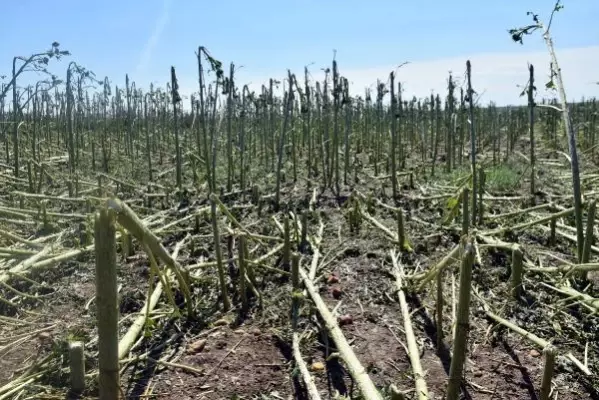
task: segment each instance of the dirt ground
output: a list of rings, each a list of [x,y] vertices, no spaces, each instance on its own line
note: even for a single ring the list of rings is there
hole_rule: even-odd
[[[146,359],[125,364],[122,373],[123,390],[127,399],[304,399],[308,397],[292,356],[290,315],[291,301],[289,277],[275,271],[282,268],[280,258],[266,261],[270,269],[260,269],[259,288],[265,300],[261,309],[254,297],[249,313],[240,315],[238,293],[232,284],[229,288],[236,307],[228,313],[220,312],[215,268],[206,268],[191,287],[198,299],[196,320],[157,318],[151,336],[137,343],[132,354],[149,354]],[[405,333],[389,251],[392,247],[382,233],[364,222],[359,232],[350,235],[343,204],[339,205],[327,192],[318,198],[316,209],[325,225],[317,281],[321,297],[336,315],[349,316],[352,323],[342,326],[344,336],[377,387],[385,392],[393,383],[409,398],[415,398],[412,372],[407,352]],[[95,368],[95,324],[93,251],[55,267],[28,276],[42,286],[35,288],[31,282],[19,281],[13,286],[28,293],[35,292],[43,301],[22,298],[18,312],[3,304],[2,314],[31,322],[26,326],[3,323],[0,329],[1,344],[27,338],[0,355],[0,386],[6,384],[35,360],[62,349],[66,339],[79,338],[86,342],[89,370]],[[483,250],[473,272],[473,282],[495,312],[584,361],[586,348],[589,369],[596,371],[599,366],[599,320],[579,305],[565,307],[560,296],[544,287],[545,274],[526,273],[525,282],[526,298],[517,303],[508,296],[510,255],[500,251]],[[466,399],[537,399],[543,372],[542,349],[489,319],[473,296],[463,392]],[[437,330],[434,320],[436,289],[434,283],[417,293],[406,292],[411,318],[431,399],[444,398],[451,359],[451,301],[457,294],[457,265],[444,278],[444,347],[436,350]],[[437,263],[459,242],[459,236],[450,228],[435,227],[445,212],[444,200],[417,200],[422,192],[403,187],[401,204],[405,214],[406,234],[415,250],[400,259],[407,275],[419,272]],[[360,398],[358,390],[337,354],[334,342],[327,336],[309,298],[303,298],[298,329],[304,338],[300,348],[322,398]],[[125,332],[145,300],[149,271],[148,260],[136,244],[136,255],[119,262],[121,333]],[[599,399],[599,382],[596,377],[586,377],[572,364],[558,357],[553,385],[555,399]],[[194,232],[193,223],[180,226],[180,231],[159,235],[169,250],[190,231],[194,247],[184,246],[177,260],[184,266],[214,258],[210,224],[204,221],[199,232]],[[503,240],[522,244],[526,259],[536,261],[548,249],[546,232],[533,227],[518,234],[508,234]],[[266,205],[260,215],[255,207],[240,207],[235,214],[252,232],[276,235],[269,216],[274,214]],[[64,358],[55,371],[37,383],[48,398],[59,398],[69,382]],[[290,210],[305,211],[311,191],[287,183],[285,199]],[[550,252],[572,260],[572,243],[560,237]],[[378,206],[373,216],[392,230],[397,223],[392,212]],[[171,221],[206,203],[192,198],[189,211],[171,212]],[[314,254],[309,250],[302,255],[301,266],[307,269]],[[367,184],[362,190],[380,194],[379,186]],[[96,388],[91,377],[87,396],[94,397]],[[243,202],[235,196],[224,201],[229,206]],[[313,217],[309,222],[311,236],[318,230]],[[226,258],[229,243],[223,234],[222,247]],[[490,207],[488,213],[504,212],[504,206]],[[228,272],[234,276],[237,266],[230,263]],[[596,286],[586,293],[599,296]],[[545,266],[557,265],[549,259],[545,258]],[[3,298],[13,298],[3,289]],[[260,249],[258,256],[271,249]],[[338,282],[330,283],[333,274]]]

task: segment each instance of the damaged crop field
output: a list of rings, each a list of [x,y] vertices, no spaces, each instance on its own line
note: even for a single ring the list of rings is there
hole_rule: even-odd
[[[555,99],[542,100],[535,92],[536,76],[532,65],[523,95],[529,106],[502,107],[480,104],[471,71],[477,67],[465,61],[463,74],[448,77],[447,93],[410,99],[402,98],[401,67],[360,96],[349,95],[349,83],[335,61],[316,77],[308,69],[281,82],[270,80],[256,93],[236,81],[234,63],[227,67],[201,46],[197,51],[199,91],[188,100],[180,97],[175,67],[166,86],[142,90],[127,76],[120,88],[71,61],[62,82],[45,79],[30,87],[19,86],[20,74],[30,68],[45,72],[45,66],[70,55],[55,42],[50,50],[21,58],[0,92],[0,368],[0,399],[408,399],[599,399],[599,271],[596,222],[598,106],[594,99],[568,103],[556,63],[549,82],[557,88]],[[528,33],[528,28],[511,32],[516,41]]]

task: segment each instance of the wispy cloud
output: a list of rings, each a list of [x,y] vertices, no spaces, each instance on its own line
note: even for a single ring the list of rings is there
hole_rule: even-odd
[[[390,71],[396,71],[397,80],[402,81],[404,99],[421,98],[435,92],[445,96],[449,71],[460,83],[464,81],[467,59],[471,60],[473,89],[480,95],[480,102],[485,105],[494,100],[498,105],[513,104],[524,104],[527,98],[519,96],[528,80],[528,64],[534,64],[537,98],[552,97],[557,94],[545,90],[545,85],[549,80],[549,70],[550,60],[547,51],[533,52],[488,53],[426,61],[415,61],[396,69],[400,62],[395,65],[374,65],[368,68],[354,69],[345,69],[341,59],[339,72],[350,81],[350,92],[355,95],[363,95],[366,88],[376,89],[377,78],[387,83]],[[557,55],[569,101],[578,100],[582,97],[599,97],[599,73],[597,69],[599,62],[599,45],[590,47],[557,49]],[[262,84],[267,84],[270,77],[283,81],[287,78],[286,71],[273,71],[271,76],[257,76],[252,74],[252,67],[243,60],[233,60],[247,65],[236,73],[237,85],[249,84],[250,90],[259,91]],[[187,95],[197,90],[197,77],[186,77],[180,78],[181,92]],[[328,60],[310,67],[312,79],[323,80],[324,74],[319,67],[329,65]],[[303,82],[303,66],[289,66]]]
[[[146,72],[154,52],[156,46],[170,18],[170,11],[173,0],[164,0],[162,11],[157,20],[151,35],[146,42],[137,66],[135,75],[138,76],[143,73]]]
[[[523,87],[528,81],[528,63],[533,64],[535,68],[535,78],[537,90],[537,97],[553,97],[554,93],[547,91],[544,84],[549,81],[550,69],[550,60],[548,52],[527,52],[474,54],[468,57],[459,57],[411,63],[403,66],[396,71],[397,77],[403,84],[405,98],[420,97],[432,93],[446,94],[449,70],[461,83],[465,81],[466,60],[470,59],[472,67],[472,85],[479,95],[482,103],[493,101],[499,104],[518,104],[527,101],[519,96]],[[569,100],[577,100],[584,96],[599,96],[599,86],[594,83],[599,80],[599,74],[596,67],[599,62],[599,46],[581,48],[557,49],[557,56]],[[365,87],[373,86],[377,78],[386,81],[390,72],[397,68],[391,65],[363,70],[348,70],[342,72],[352,83],[350,89],[355,93],[363,93]]]

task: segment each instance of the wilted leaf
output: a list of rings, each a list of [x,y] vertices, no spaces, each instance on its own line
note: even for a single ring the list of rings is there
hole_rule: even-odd
[[[513,41],[516,42],[520,42],[518,43],[523,44],[522,38],[522,34],[514,33],[511,36]]]

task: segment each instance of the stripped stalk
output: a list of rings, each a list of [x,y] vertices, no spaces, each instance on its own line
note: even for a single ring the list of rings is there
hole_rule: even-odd
[[[391,256],[393,264],[394,272],[396,279],[396,286],[402,315],[403,319],[409,358],[411,363],[416,387],[417,399],[424,400],[428,400],[428,391],[424,372],[422,369],[419,355],[420,353],[416,338],[414,334],[408,306],[403,289],[403,271],[398,259],[398,255],[391,250]]]
[[[85,389],[85,360],[83,343],[79,341],[69,343],[69,358],[70,378],[71,390],[76,393],[81,392]]]
[[[470,128],[471,152],[471,165],[472,187],[472,208],[471,212],[472,218],[472,225],[476,225],[477,211],[477,193],[478,195],[476,176],[477,178],[476,169],[476,136],[474,114],[474,90],[472,89],[471,78],[471,65],[470,60],[467,60],[467,100],[469,104],[469,124]]]
[[[586,232],[584,243],[582,258],[580,263],[584,264],[589,262],[590,256],[591,248],[593,244],[594,232],[594,227],[596,211],[596,202],[597,201],[593,200],[589,203],[587,219]]]
[[[458,309],[455,333],[453,340],[454,346],[450,369],[449,378],[446,396],[447,400],[458,400],[462,381],[462,373],[466,356],[468,332],[469,328],[469,319],[472,275],[472,267],[474,260],[474,253],[472,245],[470,243],[466,245],[462,260],[462,264],[460,272],[460,283],[459,292]]]
[[[520,298],[522,294],[522,286],[523,264],[523,254],[522,250],[519,246],[515,246],[512,252],[512,261],[511,282],[510,280],[512,296],[516,299]]]
[[[239,268],[239,288],[242,306],[241,310],[244,314],[248,309],[248,301],[247,292],[246,277],[247,265],[245,255],[245,243],[246,239],[244,235],[240,235],[238,239]]]
[[[535,144],[534,129],[535,115],[534,110],[535,106],[534,95],[535,88],[534,83],[534,67],[531,63],[529,66],[529,78],[527,94],[528,94],[529,123],[530,151],[530,163],[531,169],[530,174],[530,193],[534,201],[534,196],[536,191],[535,182],[536,175],[535,162]]]
[[[191,298],[191,295],[188,283],[185,279],[183,269],[168,253],[156,235],[150,231],[130,208],[126,204],[115,198],[110,198],[108,202],[109,207],[116,212],[118,222],[132,234],[141,242],[147,244],[153,254],[161,260],[172,270],[176,277],[186,302],[189,317],[194,315]]]
[[[231,306],[228,294],[227,286],[223,263],[222,254],[216,208],[216,202],[211,199],[211,214],[212,224],[214,239],[215,253],[216,257],[218,274],[220,286],[221,298],[223,306],[223,309],[225,312],[229,310]]]
[[[549,400],[551,392],[551,385],[554,372],[555,358],[556,354],[556,350],[553,345],[549,345],[544,348],[543,352],[545,360],[542,380],[540,392],[539,400]]]
[[[117,285],[115,223],[114,213],[103,207],[96,216],[95,223],[96,286],[96,293],[98,336],[99,393],[99,400],[112,400],[120,398],[120,388],[118,348],[118,322]]]
[[[376,388],[366,371],[356,356],[332,314],[322,299],[317,289],[312,281],[303,269],[300,269],[300,275],[312,300],[325,323],[326,329],[336,345],[340,356],[346,363],[348,371],[356,383],[360,390],[362,395],[365,400],[383,400],[382,396]]]

